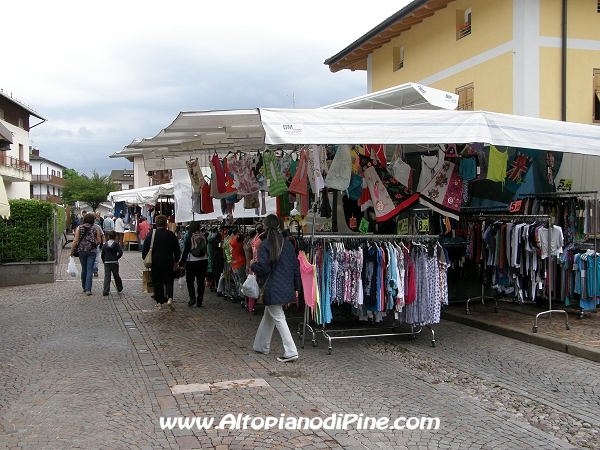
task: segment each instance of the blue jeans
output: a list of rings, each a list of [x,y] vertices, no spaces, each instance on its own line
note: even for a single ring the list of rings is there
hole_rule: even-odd
[[[93,269],[93,273],[98,273],[99,264],[100,256],[100,251],[99,244],[96,248],[96,258],[94,262]]]
[[[81,266],[81,276],[82,286],[83,290],[87,292],[91,292],[92,287],[93,271],[93,267],[97,256],[97,252],[93,251],[79,251],[79,258]]]

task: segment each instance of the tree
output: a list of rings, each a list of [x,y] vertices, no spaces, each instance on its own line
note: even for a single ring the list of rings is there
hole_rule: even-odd
[[[96,210],[100,204],[106,200],[109,193],[117,190],[117,185],[107,176],[100,176],[95,170],[91,178],[85,175],[79,174],[71,169],[65,169],[63,173],[68,171],[68,177],[65,177],[65,185],[62,191],[62,195],[63,201],[67,204],[74,205],[76,201],[82,201],[89,205],[92,210]]]

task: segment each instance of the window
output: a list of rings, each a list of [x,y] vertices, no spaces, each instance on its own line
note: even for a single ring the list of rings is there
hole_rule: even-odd
[[[457,30],[456,39],[458,40],[471,34],[471,8],[464,10],[457,10],[456,15],[456,22]]]
[[[23,144],[19,144],[19,160],[23,161],[24,159],[24,149]]]
[[[405,47],[401,46],[399,47],[394,47],[393,50],[393,71],[396,71],[404,67],[404,48]]]
[[[24,128],[23,124],[23,120],[24,119],[20,118],[18,120],[18,127],[20,128]]]
[[[54,170],[52,170],[52,176],[56,176],[56,171]]]
[[[597,5],[597,12],[600,13],[600,0],[598,0]]]
[[[456,93],[459,97],[457,110],[474,111],[474,87],[473,83],[466,85],[456,89]]]
[[[0,119],[3,120],[4,120],[4,110],[2,109],[0,109]]]
[[[600,69],[594,69],[593,74],[593,123],[600,123]]]

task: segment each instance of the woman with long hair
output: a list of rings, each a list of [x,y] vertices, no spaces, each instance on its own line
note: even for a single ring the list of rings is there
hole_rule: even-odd
[[[256,352],[268,355],[274,327],[276,327],[282,339],[284,350],[284,354],[276,359],[281,362],[289,362],[298,358],[298,352],[286,321],[282,305],[295,302],[300,284],[300,278],[299,265],[292,244],[279,233],[279,220],[276,215],[271,214],[266,216],[263,222],[266,232],[262,234],[263,239],[258,249],[258,257],[251,265],[251,270],[259,277],[259,285],[265,289],[263,299],[265,307],[264,314],[256,334],[253,347]]]

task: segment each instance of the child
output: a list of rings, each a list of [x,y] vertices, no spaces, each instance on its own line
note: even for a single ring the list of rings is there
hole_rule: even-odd
[[[107,233],[108,241],[102,246],[101,258],[104,264],[104,275],[103,296],[108,296],[110,291],[111,273],[113,274],[118,293],[122,292],[123,288],[122,280],[119,274],[119,264],[118,260],[122,257],[123,253],[121,246],[116,240],[117,234],[113,229]]]

